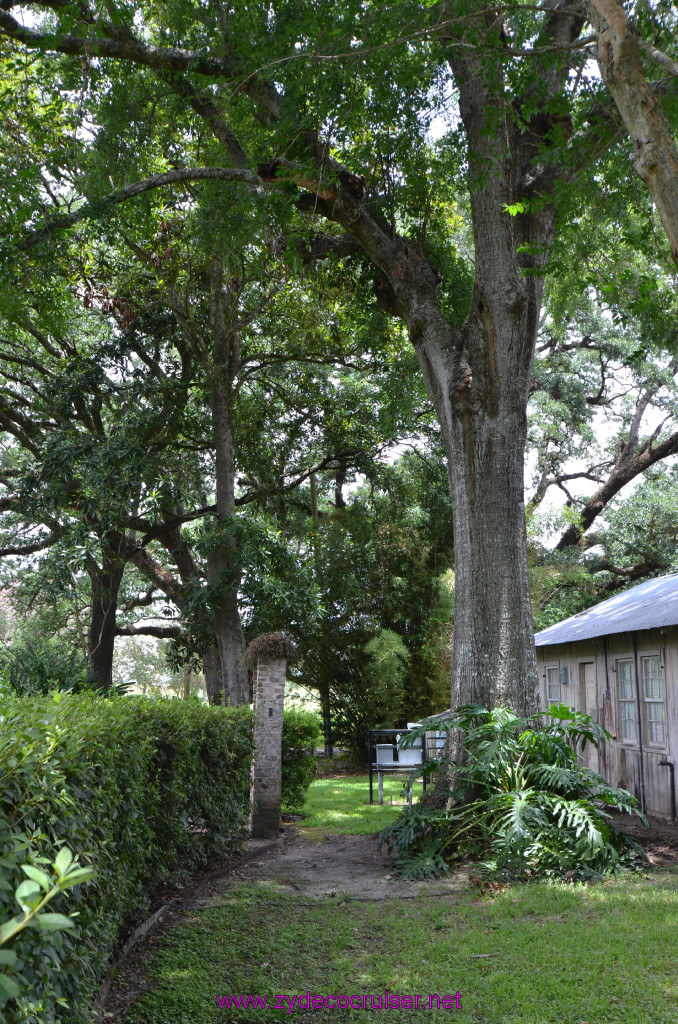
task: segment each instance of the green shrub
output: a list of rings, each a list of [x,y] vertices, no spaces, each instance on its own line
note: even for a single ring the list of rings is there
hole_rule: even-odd
[[[298,807],[304,804],[306,794],[315,774],[315,749],[322,739],[322,724],[318,715],[312,712],[295,709],[286,709],[283,716],[282,759],[282,804],[288,807]]]
[[[136,697],[103,701],[94,695],[57,694],[54,698],[3,698],[0,713],[0,921],[17,915],[16,888],[25,877],[22,863],[41,869],[55,860],[64,841],[84,865],[96,869],[95,881],[71,889],[69,902],[60,894],[51,903],[55,913],[78,911],[76,929],[52,932],[27,928],[12,941],[16,971],[27,980],[20,998],[11,998],[0,1011],[8,1024],[24,1021],[34,1024],[79,1024],[88,1020],[92,997],[124,934],[148,914],[150,895],[161,886],[178,883],[193,869],[206,866],[238,849],[248,818],[251,747],[251,712],[246,708],[218,708],[172,700],[151,701]],[[6,957],[0,964],[0,971],[13,970]]]
[[[0,644],[0,693],[10,692],[20,696],[32,696],[47,695],[55,691],[78,693],[95,692],[102,696],[112,696],[124,694],[128,688],[127,684],[103,685],[90,670],[80,651],[64,642],[61,638],[42,634],[35,622],[29,622],[14,631],[10,639]]]
[[[380,845],[385,844],[395,855],[395,865],[412,878],[446,874],[451,860],[467,856],[484,862],[485,869],[495,877],[526,879],[542,876],[594,877],[611,873],[620,866],[637,866],[644,858],[638,845],[610,824],[609,809],[638,815],[647,826],[634,797],[626,791],[610,787],[604,779],[579,761],[576,749],[590,743],[596,746],[610,737],[593,719],[562,704],[552,706],[547,714],[521,719],[506,709],[487,710],[477,706],[460,707],[451,719],[427,723],[425,727],[456,730],[464,756],[453,771],[455,789],[449,794],[451,809],[417,806],[407,809],[397,822],[380,832]],[[410,741],[425,728],[412,731]]]
[[[21,912],[0,925],[0,946],[6,946],[31,925],[39,931],[54,933],[73,928],[75,924],[72,916],[45,911],[45,907],[61,892],[92,879],[95,873],[92,869],[82,868],[67,846],[62,846],[54,861],[50,863],[42,857],[42,866],[25,863],[20,864],[21,871],[27,876],[17,886],[14,896]],[[0,973],[0,1004],[5,1005],[11,999],[19,999],[30,992],[31,982],[19,969],[23,965],[14,949],[0,949],[0,963],[6,970]]]
[[[86,688],[88,669],[81,653],[64,645],[58,638],[36,635],[33,629],[26,628],[15,632],[11,639],[0,646],[0,676],[7,687],[16,694],[29,696],[49,693],[54,690],[81,690]]]
[[[319,630],[305,650],[301,678],[305,685],[327,695],[332,726],[332,739],[335,744],[347,749],[358,764],[366,763],[369,756],[368,745],[369,729],[377,727],[390,728],[404,720],[404,689],[411,657],[402,639],[390,629],[383,629],[370,638],[363,625],[346,630],[333,632],[331,637]]]

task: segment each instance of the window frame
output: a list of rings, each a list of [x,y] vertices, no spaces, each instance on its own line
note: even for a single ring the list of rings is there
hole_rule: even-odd
[[[597,696],[597,671],[596,660],[594,656],[589,657],[577,660],[577,689],[579,702],[581,706],[580,710],[587,715],[590,714],[588,707],[588,685],[586,668],[590,665],[593,670],[593,679],[595,692],[594,696],[592,717],[598,721]]]
[[[667,699],[665,672],[664,664],[661,651],[657,649],[650,649],[638,653],[642,686],[640,690],[643,734],[644,745],[658,751],[664,751],[668,749],[668,730]],[[646,660],[657,659],[659,671],[659,679],[661,698],[647,698],[646,693],[646,684],[644,667]],[[648,709],[649,704],[654,705],[661,705],[663,709],[663,724],[664,740],[660,741],[650,739],[651,730]]]
[[[617,691],[616,695],[619,712],[617,734],[619,742],[628,746],[638,747],[641,724],[638,720],[638,696],[635,661],[633,652],[615,657],[614,668]],[[631,667],[632,698],[622,696],[620,663],[629,663]],[[624,707],[627,703],[633,707],[633,716],[632,720],[635,724],[635,737],[624,736]]]
[[[562,690],[560,661],[544,665],[545,691],[545,704],[546,708],[550,707],[553,703],[562,703]],[[551,697],[549,693],[549,672],[556,672],[556,681],[558,689],[558,694],[557,698]]]

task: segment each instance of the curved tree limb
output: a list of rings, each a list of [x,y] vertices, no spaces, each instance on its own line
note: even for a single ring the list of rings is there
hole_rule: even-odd
[[[23,545],[11,546],[4,548],[0,548],[0,558],[8,556],[21,556],[31,554],[49,547],[56,543],[56,538],[52,536],[31,544]]]
[[[646,40],[639,38],[638,43],[639,48],[644,52],[652,59],[673,75],[678,77],[678,62],[663,52],[658,49]]]
[[[568,526],[559,540],[555,550],[560,550],[580,543],[585,532],[600,514],[611,499],[628,483],[651,467],[669,456],[678,454],[678,432],[674,432],[655,447],[651,443],[643,444],[631,458],[626,445],[608,478],[585,503],[580,512],[580,523]]]
[[[673,259],[678,266],[678,150],[673,132],[664,115],[658,100],[648,82],[641,65],[639,39],[619,0],[585,0],[590,19],[598,35],[598,59],[601,75],[615,102],[633,145],[632,159],[637,172],[647,185],[670,244]]]
[[[106,57],[127,61],[150,68],[162,76],[192,73],[215,79],[225,79],[238,84],[238,88],[252,99],[265,120],[278,120],[282,110],[282,98],[274,87],[255,73],[242,82],[231,57],[212,57],[202,50],[194,51],[173,47],[160,47],[140,41],[128,27],[101,20],[84,4],[80,5],[79,17],[82,24],[88,28],[97,23],[102,34],[89,33],[81,35],[44,32],[25,26],[7,12],[7,3],[0,6],[0,32],[30,48],[53,51],[73,56]],[[73,5],[59,2],[49,2],[30,5],[56,9]]]
[[[104,216],[111,207],[158,188],[189,181],[214,180],[253,186],[263,186],[262,180],[251,171],[240,168],[208,167],[210,168],[182,168],[158,174],[124,187],[97,200],[86,202],[75,211],[51,219],[27,234],[17,247],[21,250],[27,250],[55,231],[70,227],[84,219]]]
[[[116,626],[115,634],[121,636],[137,636],[144,635],[151,636],[163,639],[178,639],[182,637],[183,633],[183,629],[178,625],[162,626],[156,626],[149,625],[136,627],[128,626]]]

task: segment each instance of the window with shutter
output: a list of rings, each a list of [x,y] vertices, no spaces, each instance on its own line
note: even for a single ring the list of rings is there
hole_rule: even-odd
[[[657,655],[641,657],[644,702],[647,722],[647,738],[649,743],[665,746],[666,742],[666,735],[664,689],[660,659]]]
[[[620,706],[621,710],[622,739],[636,741],[638,740],[638,725],[637,702],[635,688],[635,679],[633,659],[619,659],[616,664]]]
[[[560,676],[559,665],[546,666],[546,691],[547,705],[554,703],[559,703],[561,699]]]

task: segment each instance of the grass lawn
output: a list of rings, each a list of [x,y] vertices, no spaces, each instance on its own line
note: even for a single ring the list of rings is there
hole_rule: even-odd
[[[627,878],[595,886],[538,884],[513,888],[491,898],[460,894],[450,898],[340,903],[304,900],[270,889],[240,887],[229,891],[228,896],[165,937],[150,966],[154,987],[128,1017],[129,1024],[213,1024],[217,1021],[256,1022],[299,1021],[310,1024],[399,1020],[411,1022],[439,1020],[442,1014],[458,1022],[484,1024],[674,1024],[678,1018],[678,874],[665,872],[646,878]],[[418,1010],[310,1009],[276,1010],[274,995],[307,993],[379,996],[385,991],[422,996]],[[268,995],[267,1008],[226,1008],[224,995]],[[429,995],[452,995],[459,990],[461,1009],[428,1009]]]
[[[261,880],[228,888],[209,907],[191,912],[184,924],[158,938],[143,970],[150,980],[146,995],[129,1010],[124,1024],[217,1024],[220,1020],[242,1024],[377,1022],[433,1022],[446,1019],[468,1024],[677,1024],[678,1013],[678,868],[628,876],[598,884],[536,884],[516,886],[485,897],[470,889],[412,899],[351,900],[313,899],[280,882]],[[398,808],[367,805],[367,778],[318,779],[310,790],[305,826],[346,833],[370,833],[394,817]],[[308,992],[313,996],[359,996],[355,1008],[289,1006],[292,999]],[[419,997],[417,1009],[371,1009],[385,993]],[[231,996],[267,996],[266,1006],[227,1006]],[[397,798],[400,782],[391,778],[387,789]]]
[[[369,805],[369,775],[316,779],[311,785],[305,806],[295,812],[304,814],[303,826],[311,828],[327,828],[341,834],[370,834],[395,821],[405,802],[400,795],[406,776],[385,776],[384,781],[384,805],[379,807],[377,803],[377,781],[374,777],[374,805]],[[422,786],[415,785],[415,799]]]

